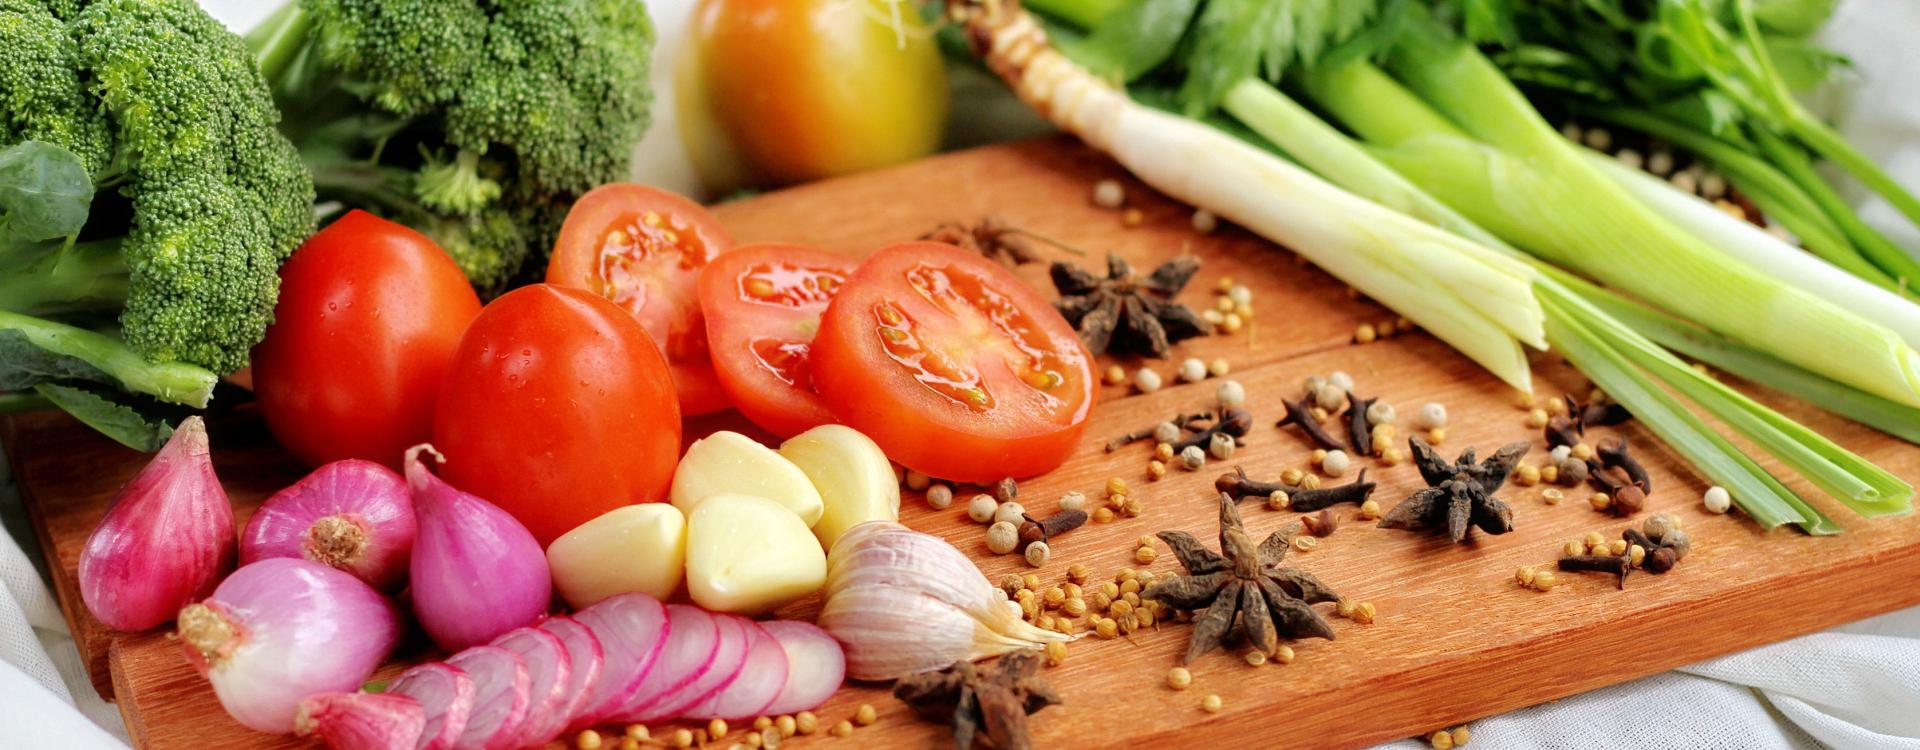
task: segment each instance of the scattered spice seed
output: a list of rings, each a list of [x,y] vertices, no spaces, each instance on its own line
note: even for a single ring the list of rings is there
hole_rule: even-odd
[[[1265,664],[1268,658],[1266,653],[1256,650],[1246,652],[1243,658],[1249,666],[1259,667]]]
[[[1114,520],[1114,513],[1112,509],[1106,507],[1102,507],[1095,510],[1091,518],[1097,523],[1108,523]]]
[[[874,706],[870,704],[861,704],[856,710],[853,716],[854,723],[858,726],[867,726],[871,725],[877,721],[877,712]]]
[[[1226,380],[1216,387],[1216,398],[1224,407],[1233,407],[1242,405],[1246,399],[1245,387],[1237,380]]]
[[[968,507],[968,515],[973,521],[985,524],[994,522],[999,503],[987,494],[977,494],[970,499]]]
[[[795,732],[801,735],[812,735],[818,728],[818,718],[812,711],[802,711],[794,716]]]
[[[1050,546],[1044,542],[1034,542],[1026,547],[1024,554],[1026,562],[1033,567],[1043,567],[1050,557]]]
[[[1292,545],[1294,549],[1302,553],[1309,552],[1318,547],[1318,540],[1311,536],[1299,536],[1292,539]]]
[[[1192,214],[1191,223],[1194,230],[1204,234],[1214,232],[1218,225],[1217,216],[1211,212],[1204,209],[1198,209]]]
[[[1435,402],[1429,402],[1421,406],[1414,419],[1413,428],[1419,430],[1428,431],[1446,426],[1448,414],[1443,404]]]
[[[1192,685],[1192,674],[1187,668],[1177,666],[1170,669],[1167,675],[1167,683],[1169,687],[1177,691],[1186,689]]]
[[[1157,553],[1153,548],[1143,546],[1136,549],[1134,558],[1137,563],[1145,565],[1154,562],[1157,557]]]
[[[1470,741],[1471,734],[1468,728],[1464,725],[1451,731],[1451,737],[1453,744],[1456,748],[1464,746]]]
[[[1217,460],[1230,460],[1233,456],[1237,446],[1236,439],[1223,433],[1214,433],[1211,438],[1208,448],[1208,453]]]
[[[1604,492],[1595,492],[1589,499],[1590,504],[1593,509],[1597,511],[1607,511],[1611,508],[1612,502],[1612,498]]]
[[[1575,557],[1585,555],[1587,551],[1587,546],[1578,540],[1570,540],[1563,545],[1562,554],[1565,557]]]
[[[1080,511],[1084,512],[1087,500],[1085,494],[1078,491],[1069,491],[1061,496],[1057,502],[1057,507],[1063,511]]]
[[[781,715],[773,720],[772,725],[775,731],[784,738],[793,736],[796,732],[797,727],[795,717],[790,715]],[[756,721],[756,727],[758,727],[758,720]],[[765,729],[764,727],[758,728]]]
[[[1144,220],[1144,215],[1142,211],[1136,208],[1126,208],[1122,214],[1123,224],[1129,228],[1138,226],[1142,224]]]
[[[1445,730],[1440,730],[1432,734],[1428,739],[1430,745],[1433,750],[1450,750],[1454,747],[1450,733]]]
[[[1270,510],[1279,511],[1285,511],[1291,509],[1291,498],[1289,494],[1282,490],[1275,490],[1268,496],[1266,504]]]
[[[1557,489],[1549,488],[1541,491],[1541,496],[1544,503],[1550,505],[1557,505],[1564,497],[1564,493]]]
[[[1157,459],[1149,462],[1148,469],[1149,480],[1157,481],[1165,477],[1167,470],[1165,462]]]
[[[707,728],[707,733],[709,738],[716,741],[725,738],[730,730],[726,720],[716,718],[709,721]]]
[[[1361,503],[1358,512],[1358,517],[1363,520],[1374,520],[1380,517],[1381,510],[1377,501],[1369,499]]]
[[[1045,657],[1046,665],[1050,667],[1057,667],[1064,663],[1066,656],[1066,648],[1064,643],[1059,641],[1052,641],[1047,644],[1045,648]]]
[[[1283,665],[1289,664],[1293,663],[1296,657],[1294,649],[1289,645],[1283,645],[1277,647],[1273,652],[1273,659]]]
[[[1177,374],[1182,381],[1191,383],[1203,380],[1207,377],[1207,365],[1197,358],[1189,358],[1182,361],[1178,368]]]
[[[1125,189],[1119,181],[1112,179],[1103,179],[1096,182],[1092,190],[1092,201],[1097,206],[1111,209],[1120,207],[1125,202]]]
[[[1088,579],[1091,573],[1090,568],[1083,564],[1072,564],[1067,570],[1067,579],[1074,584],[1084,584]]]
[[[1171,441],[1157,443],[1154,450],[1155,460],[1164,461],[1174,459],[1175,451]]]
[[[1162,377],[1156,372],[1147,368],[1141,368],[1134,373],[1134,385],[1143,393],[1151,393],[1157,391],[1162,385]]]
[[[1002,520],[991,525],[986,534],[986,545],[993,554],[999,555],[1012,553],[1020,542],[1020,529],[1013,524]]]
[[[1523,487],[1537,485],[1541,479],[1539,469],[1531,464],[1520,464],[1512,476],[1516,484]]]
[[[1202,468],[1206,460],[1206,454],[1199,446],[1189,446],[1180,452],[1179,456],[1183,467],[1190,471]]]
[[[1221,698],[1216,694],[1208,694],[1202,700],[1200,705],[1203,711],[1210,713],[1217,713],[1223,709],[1223,703]]]
[[[1321,466],[1322,472],[1330,477],[1337,478],[1345,475],[1350,465],[1350,458],[1346,452],[1339,450],[1332,450],[1322,459]]]
[[[996,506],[992,520],[996,523],[1010,523],[1017,527],[1027,519],[1024,507],[1018,502],[1001,501]]]
[[[1209,376],[1218,378],[1226,376],[1230,371],[1230,364],[1225,358],[1216,358],[1207,363],[1207,372]]]
[[[694,741],[693,732],[685,728],[680,728],[675,730],[671,736],[671,746],[678,748],[687,748],[692,746]]]
[[[626,738],[642,741],[651,739],[649,728],[642,724],[631,724],[626,727],[625,732]]]
[[[954,498],[952,488],[944,484],[934,484],[927,490],[926,497],[929,507],[938,510],[944,510],[951,506]]]
[[[597,731],[590,729],[583,730],[576,736],[575,745],[579,750],[598,750],[602,747],[603,741],[601,736]]]
[[[1731,509],[1730,493],[1722,486],[1713,486],[1708,489],[1703,496],[1703,504],[1708,512],[1716,514],[1725,514]]]
[[[1112,385],[1123,385],[1127,380],[1127,375],[1125,369],[1119,365],[1111,365],[1104,371],[1104,379],[1107,384]]]
[[[1362,323],[1357,326],[1353,335],[1354,341],[1359,344],[1368,344],[1374,342],[1377,338],[1377,333],[1375,327],[1369,323]]]
[[[851,722],[846,720],[841,720],[834,725],[830,731],[831,735],[838,738],[843,738],[850,737],[853,732],[853,726]]]

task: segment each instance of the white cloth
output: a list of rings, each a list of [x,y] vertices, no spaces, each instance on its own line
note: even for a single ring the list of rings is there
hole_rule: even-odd
[[[1473,722],[1473,748],[1503,748],[1678,747],[1741,750],[1818,747],[1920,750],[1920,607],[1709,661],[1664,674]],[[122,748],[126,734],[116,710],[95,694],[60,614],[32,560],[16,540],[31,536],[4,471],[0,466],[0,515],[9,533],[0,535],[0,720],[0,747]],[[1845,135],[1908,186],[1920,186],[1920,83],[1909,73],[1920,68],[1920,48],[1906,39],[1920,24],[1920,3],[1913,0],[1845,0],[1825,33],[1827,43],[1853,56],[1863,74],[1816,99]],[[692,192],[689,167],[680,149],[671,103],[671,61],[693,0],[652,0],[662,42],[655,65],[656,124],[638,150],[637,179]],[[1867,200],[1861,214],[1907,249],[1920,248],[1920,234],[1881,201]],[[250,0],[204,0],[215,16],[242,30],[269,11],[272,4]],[[1425,744],[1409,740],[1382,747],[1411,750]],[[1865,192],[1841,181],[1853,200],[1865,200]]]

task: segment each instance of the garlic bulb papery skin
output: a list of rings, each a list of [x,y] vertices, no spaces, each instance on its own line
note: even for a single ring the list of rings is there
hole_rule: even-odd
[[[119,631],[142,631],[172,620],[181,607],[207,596],[236,563],[238,546],[234,513],[211,464],[208,437],[201,417],[185,418],[152,460],[116,494],[82,551],[78,565],[78,581],[85,607],[101,622]]]
[[[960,659],[977,660],[1025,648],[1042,648],[1047,642],[1072,640],[1070,636],[1040,629],[1027,623],[1004,604],[1005,599],[965,555],[942,539],[890,522],[876,521],[856,526],[842,536],[829,555],[825,603],[817,623],[843,644],[849,676],[859,680],[883,680],[945,667]]]

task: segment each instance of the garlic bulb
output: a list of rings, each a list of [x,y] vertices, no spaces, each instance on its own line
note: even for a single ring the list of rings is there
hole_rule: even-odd
[[[1069,636],[1028,625],[965,555],[940,538],[917,532],[893,522],[876,521],[858,525],[844,533],[828,555],[826,602],[817,623],[845,646],[848,676],[863,680],[884,680],[945,667],[959,660],[978,660],[1022,649],[1042,648],[1049,642],[1072,640]]]

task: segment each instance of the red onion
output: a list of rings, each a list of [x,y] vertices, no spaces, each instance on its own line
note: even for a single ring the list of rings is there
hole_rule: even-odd
[[[330,692],[309,696],[300,702],[294,725],[296,734],[303,737],[318,735],[332,750],[413,750],[421,736],[425,722],[424,712],[418,701],[404,695]]]
[[[564,690],[568,699],[558,712],[562,731],[581,715],[598,684],[605,659],[601,644],[592,629],[568,617],[554,617],[543,622],[537,627],[558,637],[565,647],[570,660],[569,681]]]
[[[788,658],[779,642],[756,623],[742,620],[747,630],[749,642],[745,659],[739,673],[731,683],[704,701],[682,712],[683,717],[697,719],[721,718],[729,720],[744,719],[762,715],[778,696],[787,681],[789,665]]]
[[[564,730],[570,717],[564,710],[571,701],[567,691],[571,677],[571,664],[567,648],[556,635],[538,628],[527,627],[510,631],[490,644],[510,651],[521,658],[528,671],[530,707],[516,746],[539,746],[557,738]]]
[[[271,557],[296,557],[312,560],[348,572],[382,591],[395,592],[404,582],[408,560],[415,537],[415,517],[405,481],[392,470],[370,461],[351,459],[325,464],[293,485],[274,494],[251,516],[241,540],[240,557],[242,565]]]
[[[78,576],[82,598],[89,611],[106,626],[123,631],[145,630],[169,621],[187,604],[205,597],[235,563],[235,520],[227,496],[212,468],[208,438],[201,417],[187,417],[150,462],[115,495],[100,523],[88,539],[79,559]]]
[[[529,716],[529,676],[525,663],[514,653],[498,647],[482,645],[467,649],[449,658],[446,663],[465,672],[473,678],[476,688],[472,709],[465,729],[453,744],[454,750],[509,750],[519,746],[520,729]]]
[[[551,577],[543,549],[522,524],[491,503],[452,487],[429,471],[419,458],[423,452],[444,460],[431,446],[422,444],[407,451],[405,472],[412,493],[418,528],[409,568],[414,611],[423,628],[441,649],[452,652],[489,641],[513,629],[534,623],[546,613],[551,599]]]
[[[674,603],[666,607],[669,624],[658,661],[633,695],[621,706],[605,718],[622,722],[631,722],[655,705],[684,691],[713,666],[714,656],[720,645],[720,628],[714,616],[695,606]]]
[[[762,629],[780,643],[789,661],[786,684],[772,703],[762,709],[760,713],[770,715],[788,714],[817,707],[839,690],[844,679],[846,665],[844,652],[840,644],[824,631],[812,624],[798,621],[782,620],[758,623]]]
[[[424,710],[425,723],[421,736],[415,746],[416,750],[449,750],[466,728],[477,688],[472,678],[460,669],[441,663],[430,663],[414,667],[399,675],[387,688],[388,693],[408,696],[419,702]]]
[[[642,686],[658,664],[671,628],[665,608],[660,602],[644,594],[635,592],[613,596],[576,613],[572,618],[590,629],[601,645],[605,659],[599,679],[581,708],[574,712],[573,728],[581,728],[612,719]]]
[[[293,731],[297,707],[303,698],[321,692],[353,692],[370,676],[397,643],[400,621],[392,605],[376,591],[351,575],[311,561],[275,557],[242,567],[218,586],[209,599],[180,609],[177,629],[189,661],[210,681],[224,709],[240,723],[258,731],[284,734]]]
[[[698,704],[727,686],[736,678],[745,662],[750,638],[747,628],[752,624],[743,618],[721,613],[709,613],[716,628],[717,638],[713,653],[703,671],[680,689],[663,697],[633,717],[634,721],[644,723],[679,717],[688,709]],[[670,618],[675,616],[670,606]]]

